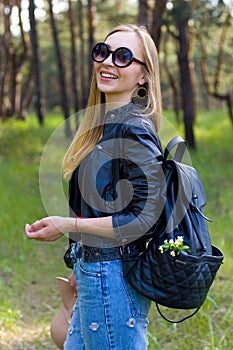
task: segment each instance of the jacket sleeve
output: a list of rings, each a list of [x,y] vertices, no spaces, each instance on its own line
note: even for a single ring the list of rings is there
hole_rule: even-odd
[[[161,188],[164,177],[160,160],[162,155],[160,142],[157,135],[150,122],[143,119],[136,118],[136,122],[128,123],[124,128],[118,147],[121,153],[117,155],[121,160],[122,165],[120,179],[125,181],[120,181],[118,188],[116,184],[116,191],[125,204],[125,207],[114,213],[112,217],[115,236],[117,240],[124,244],[129,243],[143,236],[151,230],[160,216],[163,206],[163,202],[160,197]],[[114,175],[117,176],[116,172]]]
[[[70,217],[74,217],[82,215],[81,214],[80,209],[81,197],[79,189],[76,183],[76,186],[75,184],[75,180],[77,183],[77,173],[76,175],[77,169],[76,171],[71,178],[69,184],[69,209]],[[71,247],[72,243],[75,243],[81,240],[81,234],[78,232],[75,233],[72,232],[68,233],[69,241],[69,246],[65,253],[63,258],[67,267],[69,268],[73,268],[73,261],[70,257]]]

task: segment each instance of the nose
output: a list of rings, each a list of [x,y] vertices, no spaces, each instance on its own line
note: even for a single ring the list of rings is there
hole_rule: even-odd
[[[109,56],[102,62],[104,63],[108,65],[114,66],[112,65],[114,65],[112,57],[112,53],[109,53]]]

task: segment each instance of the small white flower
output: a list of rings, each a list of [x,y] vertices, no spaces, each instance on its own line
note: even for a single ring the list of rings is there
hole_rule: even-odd
[[[184,246],[184,241],[183,236],[177,236],[177,237],[174,242],[174,239],[170,239],[169,242],[167,239],[165,240],[163,245],[159,246],[159,249],[161,253],[164,253],[170,250],[170,255],[173,257],[180,254],[181,250],[183,250],[189,252],[191,251],[189,246],[185,245]]]

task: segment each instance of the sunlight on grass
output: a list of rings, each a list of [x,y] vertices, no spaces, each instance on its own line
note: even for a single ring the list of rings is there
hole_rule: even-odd
[[[19,310],[14,309],[10,304],[9,301],[5,301],[7,302],[1,302],[0,309],[0,328],[1,330],[6,329],[10,329],[14,327],[15,323],[15,322],[19,321],[22,316]]]
[[[50,338],[50,333],[49,326],[44,324],[38,324],[36,325],[30,325],[26,326],[26,325],[17,326],[7,331],[0,329],[0,345],[6,350],[18,349],[29,350],[56,350],[57,348]],[[12,339],[11,343],[8,339]]]
[[[24,225],[46,215],[39,189],[38,171],[43,150],[50,136],[56,127],[63,121],[60,115],[49,115],[46,119],[46,124],[43,128],[38,125],[35,117],[30,118],[26,123],[12,120],[8,123],[0,124],[0,167],[1,171],[0,190],[0,211],[1,215],[0,226],[1,239],[0,244],[1,257],[0,262],[0,348],[8,349],[39,350],[45,349],[49,350],[56,349],[50,339],[49,330],[49,324],[60,304],[60,298],[57,288],[55,277],[58,275],[66,277],[70,272],[66,268],[63,262],[63,256],[68,244],[66,236],[53,244],[46,244],[27,240],[24,233]],[[207,299],[198,314],[191,319],[179,325],[172,325],[163,320],[158,314],[153,304],[150,313],[150,323],[148,331],[149,344],[149,350],[175,350],[182,349],[221,350],[233,350],[232,332],[233,314],[232,286],[233,280],[233,208],[232,204],[233,192],[233,172],[232,163],[233,157],[232,138],[233,130],[228,117],[224,111],[198,112],[195,127],[197,151],[190,151],[191,162],[197,169],[203,182],[207,196],[206,215],[214,220],[214,224],[209,224],[212,242],[224,251],[225,260],[210,291]],[[164,111],[165,116],[173,127],[172,131],[183,136],[183,125],[177,125],[171,112]],[[171,309],[168,316],[177,316]]]

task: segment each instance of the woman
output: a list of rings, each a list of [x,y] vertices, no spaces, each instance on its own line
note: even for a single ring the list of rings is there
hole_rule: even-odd
[[[154,43],[145,28],[132,25],[115,27],[108,35],[104,42],[96,44],[91,52],[94,63],[94,70],[87,109],[82,123],[64,159],[63,166],[64,175],[70,181],[69,192],[70,217],[48,217],[26,226],[27,238],[45,241],[54,241],[68,231],[71,245],[70,255],[74,264],[74,272],[78,288],[78,300],[74,308],[73,316],[64,347],[68,350],[84,349],[89,350],[142,350],[147,348],[146,330],[148,322],[147,318],[151,301],[137,293],[127,282],[123,275],[122,256],[133,261],[143,251],[161,209],[158,200],[161,179],[160,174],[160,164],[157,158],[161,147],[157,134],[161,118],[161,102],[159,68],[157,53]]]

